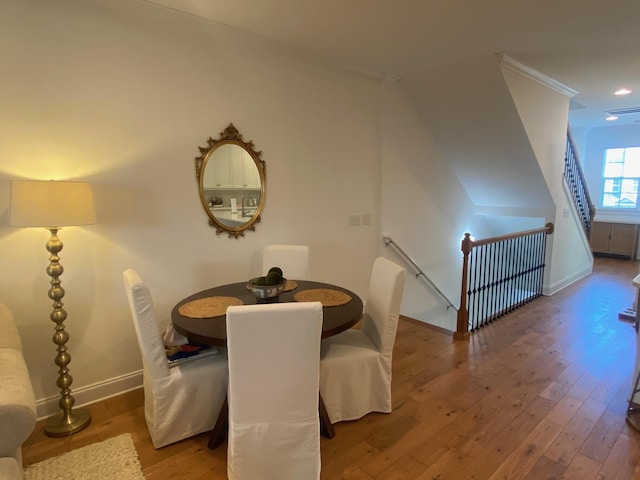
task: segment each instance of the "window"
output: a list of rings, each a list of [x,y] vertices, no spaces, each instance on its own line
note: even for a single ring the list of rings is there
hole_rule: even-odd
[[[640,147],[630,147],[628,148],[622,148],[606,149],[605,154],[603,174],[602,206],[614,208],[638,208],[638,197],[640,181]]]

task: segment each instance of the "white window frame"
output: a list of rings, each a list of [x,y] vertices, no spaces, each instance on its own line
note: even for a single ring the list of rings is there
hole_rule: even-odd
[[[617,148],[609,148],[604,151],[602,173],[601,178],[602,184],[600,203],[603,208],[618,210],[625,210],[638,209],[640,205],[640,147],[619,147]],[[619,205],[625,199],[630,202],[625,205]],[[610,160],[610,157],[619,157],[614,159]]]

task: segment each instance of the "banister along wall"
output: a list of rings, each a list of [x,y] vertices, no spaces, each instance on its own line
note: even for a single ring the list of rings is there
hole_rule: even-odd
[[[553,233],[555,226],[549,222],[543,228],[519,232],[507,235],[472,241],[470,233],[466,233],[461,243],[463,258],[460,304],[457,316],[457,326],[454,338],[468,340],[470,332],[504,315],[542,295],[546,247],[546,236]]]

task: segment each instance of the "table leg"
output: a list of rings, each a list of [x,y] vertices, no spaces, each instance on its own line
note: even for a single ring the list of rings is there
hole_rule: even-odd
[[[319,395],[319,409],[320,427],[320,431],[322,435],[326,438],[331,439],[335,436],[335,432],[329,418],[328,413],[325,406],[321,395]]]
[[[212,431],[208,444],[208,448],[212,450],[219,446],[226,440],[228,433],[228,401],[226,395],[223,404],[221,408],[215,425]]]

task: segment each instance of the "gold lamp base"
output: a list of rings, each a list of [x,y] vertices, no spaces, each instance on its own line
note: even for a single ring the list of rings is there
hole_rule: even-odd
[[[59,261],[59,254],[64,246],[56,234],[62,226],[87,225],[96,221],[90,184],[83,182],[68,182],[14,181],[12,185],[11,196],[10,225],[27,227],[44,226],[50,231],[50,237],[45,247],[50,254],[46,271],[50,278],[50,287],[47,295],[53,302],[49,317],[55,325],[52,341],[57,347],[55,363],[59,368],[56,384],[60,391],[61,398],[58,404],[61,412],[48,419],[44,427],[44,434],[54,437],[69,436],[87,427],[91,421],[90,412],[82,409],[72,410],[75,402],[70,387],[73,381],[68,368],[71,358],[67,346],[69,335],[66,331],[64,323],[68,313],[64,310],[62,300],[65,294],[60,278],[64,270]]]
[[[68,416],[64,413],[57,414],[47,419],[44,430],[44,432],[47,436],[54,437],[62,437],[72,435],[87,427],[91,421],[91,415],[88,410],[79,408],[81,409],[74,409]]]

